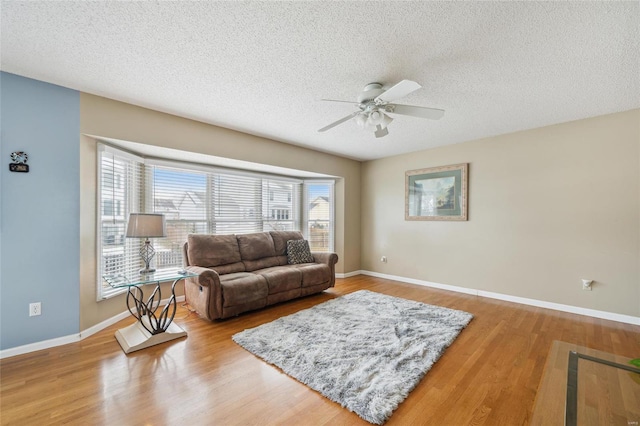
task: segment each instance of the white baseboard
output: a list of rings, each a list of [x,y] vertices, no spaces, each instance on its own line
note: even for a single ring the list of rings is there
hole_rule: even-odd
[[[354,271],[346,273],[337,273],[335,274],[336,278],[342,278],[340,279],[352,277],[358,275],[362,275],[363,273],[362,271],[358,270],[356,271]]]
[[[441,289],[495,299],[544,308],[565,312],[625,323],[636,325],[640,325],[640,317],[633,316],[567,305],[527,298],[486,291],[466,288],[457,286],[435,283],[427,281],[379,273],[365,270],[357,271],[360,274],[397,281]],[[352,276],[353,272],[345,275]]]
[[[0,351],[0,359],[6,358],[46,349],[80,341],[80,334],[74,334],[66,336],[47,340],[24,345]]]
[[[66,336],[33,343],[12,348],[7,349],[0,351],[0,359],[6,358],[46,349],[80,341],[132,315],[127,311],[125,311],[110,318],[79,333]],[[183,302],[186,297],[180,296],[175,298],[177,303]],[[169,299],[165,299],[161,301],[161,305],[166,305]]]
[[[80,340],[81,340],[90,336],[128,317],[131,317],[131,315],[128,311],[124,311],[110,318],[85,330],[80,332]]]

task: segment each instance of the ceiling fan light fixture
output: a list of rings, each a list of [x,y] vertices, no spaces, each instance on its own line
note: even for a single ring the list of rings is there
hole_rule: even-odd
[[[372,122],[371,118],[369,117],[366,121],[365,127],[364,128],[368,131],[375,131],[378,125]]]
[[[370,120],[372,124],[376,125],[381,124],[383,117],[383,113],[378,110],[373,110],[369,115],[369,120]]]
[[[393,119],[380,110],[376,109],[370,113],[368,120],[373,128],[374,131],[378,125],[385,129],[393,120]]]
[[[386,128],[393,120],[394,119],[384,113],[380,113],[382,114],[382,118],[380,124],[382,128]]]
[[[356,115],[355,119],[356,125],[357,123],[359,127],[364,128],[367,122],[367,117],[366,113],[361,113],[357,115]]]
[[[366,125],[365,128],[369,131],[375,131],[377,126],[381,124],[380,123],[382,117],[380,112],[376,110],[375,110],[368,112],[368,117],[366,121]]]

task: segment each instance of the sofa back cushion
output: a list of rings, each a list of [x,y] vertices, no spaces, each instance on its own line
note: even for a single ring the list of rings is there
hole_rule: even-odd
[[[282,263],[275,255],[274,243],[271,235],[267,232],[236,235],[241,256],[246,271],[252,271],[273,266],[277,266]]]
[[[303,235],[298,231],[271,231],[270,233],[272,237],[274,243],[275,253],[276,256],[286,256],[287,252],[287,241],[292,240],[303,240]],[[286,265],[286,259],[285,262]]]
[[[218,273],[222,274],[238,272],[243,272],[245,269],[241,257],[237,239],[235,235],[219,235],[197,234],[189,234],[187,241],[187,252],[188,260],[190,265],[198,266],[215,269]]]
[[[266,232],[236,235],[241,259],[244,261],[258,260],[263,258],[275,256],[274,243],[270,234]]]

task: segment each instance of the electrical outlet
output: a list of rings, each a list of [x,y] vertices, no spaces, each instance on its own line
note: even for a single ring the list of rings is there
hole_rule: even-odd
[[[35,302],[37,303],[30,303],[29,306],[29,316],[37,316],[41,315],[41,303],[39,302]]]
[[[382,256],[380,260],[381,262],[386,263],[387,263],[387,258],[386,256]]]

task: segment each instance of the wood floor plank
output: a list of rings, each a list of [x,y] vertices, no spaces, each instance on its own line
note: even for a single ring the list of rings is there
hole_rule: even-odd
[[[615,322],[365,276],[337,280],[336,287],[326,292],[213,323],[200,318],[185,307],[180,307],[175,321],[188,332],[188,337],[125,355],[114,338],[115,331],[131,323],[132,319],[126,319],[80,342],[0,360],[0,425],[88,424],[97,425],[212,425],[300,425],[367,425],[364,420],[252,355],[231,340],[233,334],[357,290],[364,289],[470,312],[475,318],[394,413],[387,425],[422,424],[517,425],[530,423],[535,398],[552,342],[559,340],[632,358],[640,356],[640,327]]]

